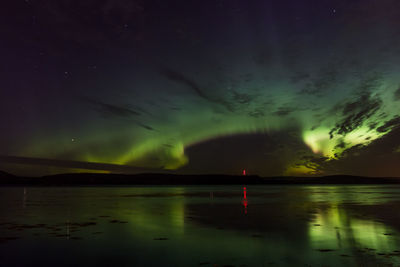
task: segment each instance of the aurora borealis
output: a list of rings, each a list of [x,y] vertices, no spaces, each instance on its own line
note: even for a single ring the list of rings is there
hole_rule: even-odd
[[[395,0],[310,1],[248,1],[238,0],[194,1],[62,0],[58,1],[26,0],[10,1],[1,8],[0,122],[0,169],[11,173],[37,175],[78,171],[114,171],[114,165],[124,165],[127,172],[155,172],[240,174],[243,168],[251,174],[267,175],[317,175],[346,174],[376,176],[400,176],[400,19],[400,2]]]

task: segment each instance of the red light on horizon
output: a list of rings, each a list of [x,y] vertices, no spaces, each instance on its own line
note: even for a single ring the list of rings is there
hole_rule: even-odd
[[[246,177],[246,170],[244,168],[242,173],[244,177],[245,175]]]

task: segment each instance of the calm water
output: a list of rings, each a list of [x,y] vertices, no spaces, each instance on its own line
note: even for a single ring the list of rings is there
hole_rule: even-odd
[[[26,187],[0,188],[0,266],[72,266],[78,264],[89,266],[286,266],[400,266],[400,218],[397,213],[400,206],[400,186],[248,186],[245,191],[242,186],[178,186],[174,187],[91,187],[69,188],[38,188]]]

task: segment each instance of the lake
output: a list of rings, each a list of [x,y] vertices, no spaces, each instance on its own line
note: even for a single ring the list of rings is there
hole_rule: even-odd
[[[142,266],[393,266],[400,266],[400,185],[284,186],[237,186],[92,187],[0,187],[0,266]]]

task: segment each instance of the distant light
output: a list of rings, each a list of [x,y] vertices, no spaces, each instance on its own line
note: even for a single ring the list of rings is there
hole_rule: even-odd
[[[242,173],[244,177],[245,175],[246,177],[246,170],[244,168]]]

